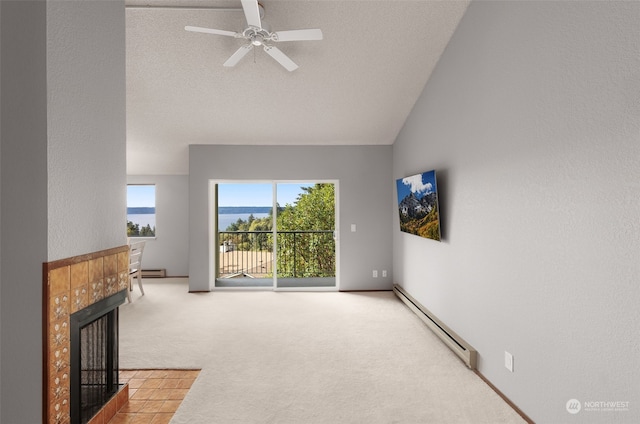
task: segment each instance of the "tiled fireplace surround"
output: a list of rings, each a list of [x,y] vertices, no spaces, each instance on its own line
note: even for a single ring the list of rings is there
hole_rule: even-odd
[[[49,424],[70,424],[70,315],[122,290],[127,290],[129,285],[128,263],[129,259],[129,247],[126,245],[115,248],[42,264],[43,265],[43,422]],[[105,408],[114,412],[128,400],[128,387],[125,386]]]

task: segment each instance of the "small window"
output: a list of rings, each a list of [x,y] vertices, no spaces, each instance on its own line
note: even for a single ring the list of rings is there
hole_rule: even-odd
[[[155,185],[127,185],[127,237],[156,237],[155,193]]]

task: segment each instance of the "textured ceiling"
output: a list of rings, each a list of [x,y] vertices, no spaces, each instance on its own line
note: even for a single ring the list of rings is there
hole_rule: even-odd
[[[188,174],[188,144],[305,145],[373,145],[392,144],[465,11],[469,1],[392,0],[380,1],[264,0],[265,20],[275,30],[320,28],[325,36],[323,41],[281,42],[277,46],[300,67],[289,73],[261,49],[254,49],[234,69],[221,66],[242,44],[242,40],[216,35],[188,32],[183,29],[187,25],[241,32],[247,25],[239,1],[146,1],[128,0],[126,13],[127,63],[127,171],[129,175]],[[133,7],[148,6],[205,6],[239,8],[235,10],[223,10]]]

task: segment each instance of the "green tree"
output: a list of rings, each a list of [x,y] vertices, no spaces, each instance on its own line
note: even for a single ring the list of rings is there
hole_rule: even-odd
[[[127,221],[127,237],[155,237],[155,231],[156,229],[154,225],[153,229],[149,224],[141,228],[139,224],[131,222],[132,221]]]
[[[320,184],[309,187],[302,187],[303,191],[296,200],[295,205],[287,204],[279,213],[277,218],[278,242],[278,252],[277,256],[278,274],[284,277],[326,277],[335,275],[335,243],[332,232],[335,228],[335,199],[334,184]]]
[[[224,232],[237,232],[241,234],[222,234],[220,237],[220,243],[229,242],[233,244],[237,250],[245,251],[256,250],[273,251],[272,235],[270,233],[244,234],[248,232],[270,232],[272,228],[272,212],[269,217],[261,218],[255,218],[252,213],[246,221],[240,218],[234,223],[227,226]]]
[[[140,231],[139,224],[135,224],[131,221],[127,221],[127,236],[129,237],[133,237],[138,236],[140,235]]]
[[[143,237],[155,237],[155,225],[152,229],[149,223],[147,225],[141,228],[140,231],[140,236]]]

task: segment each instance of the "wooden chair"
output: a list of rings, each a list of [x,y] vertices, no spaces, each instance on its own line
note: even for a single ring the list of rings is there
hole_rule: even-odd
[[[142,261],[145,244],[145,241],[133,241],[129,243],[130,250],[129,259],[129,289],[127,292],[128,301],[131,302],[131,292],[133,289],[133,279],[137,277],[138,285],[142,295],[144,295],[144,291],[142,283]]]

